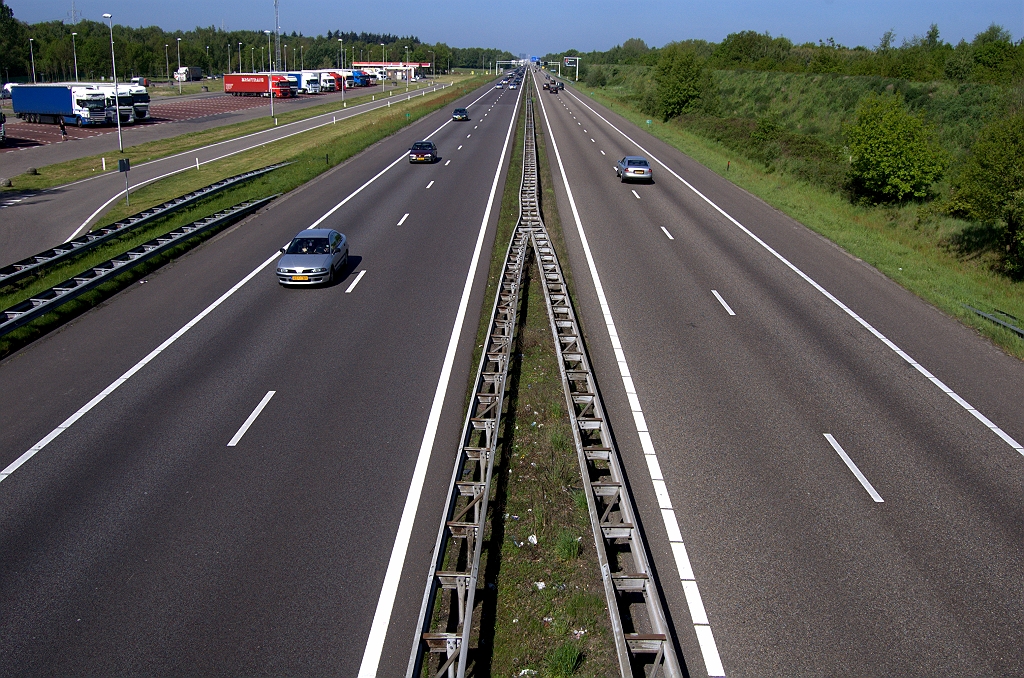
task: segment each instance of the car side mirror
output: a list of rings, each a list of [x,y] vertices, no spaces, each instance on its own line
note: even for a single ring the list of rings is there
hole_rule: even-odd
[[[286,253],[287,248],[285,247],[281,247],[279,251],[282,254]]]

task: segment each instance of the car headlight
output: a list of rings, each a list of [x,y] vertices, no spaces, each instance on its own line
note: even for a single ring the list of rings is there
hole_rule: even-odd
[[[327,268],[317,268],[310,271],[313,273],[323,273],[327,271]]]

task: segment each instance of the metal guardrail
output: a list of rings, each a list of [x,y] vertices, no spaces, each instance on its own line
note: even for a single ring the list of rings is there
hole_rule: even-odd
[[[1015,333],[1022,338],[1024,338],[1024,329],[1023,329],[1003,320],[992,314],[984,312],[967,304],[963,304],[964,307],[972,311],[978,315],[1006,328]],[[1012,315],[1003,311],[996,309],[994,312],[1014,320],[1021,321]]]
[[[635,511],[625,480],[561,269],[540,214],[535,133],[532,94],[527,97],[523,168],[520,192],[519,218],[506,254],[501,282],[490,321],[487,343],[476,378],[473,398],[464,424],[462,443],[449,487],[448,502],[435,547],[406,678],[416,678],[422,672],[425,653],[445,655],[434,677],[465,678],[489,494],[506,380],[514,342],[522,277],[531,249],[541,269],[544,294],[555,343],[587,500],[622,678],[637,675],[683,677],[641,533],[636,526]],[[448,594],[449,614],[435,615],[439,590]]]
[[[108,241],[189,206],[196,202],[240,183],[257,177],[291,163],[278,163],[266,167],[227,178],[134,215],[108,226],[96,229],[56,247],[11,264],[0,269],[0,288],[10,285],[29,276],[38,274],[45,269],[71,257],[80,255]]]
[[[541,222],[540,227],[532,230],[531,239],[541,273],[542,285],[579,462],[595,541],[622,678],[643,675],[681,678],[682,672],[643,537],[637,526],[636,511],[627,486],[614,439],[605,415],[596,379],[590,365],[584,340],[557,255]],[[536,177],[536,146],[530,142],[523,167],[532,167]],[[532,107],[527,112],[527,139],[532,143],[534,134]]]
[[[147,242],[52,287],[32,298],[0,311],[0,337],[50,312],[90,290],[146,261],[167,251],[198,235],[223,226],[255,211],[278,196],[274,196],[241,203],[211,216],[181,227]]]

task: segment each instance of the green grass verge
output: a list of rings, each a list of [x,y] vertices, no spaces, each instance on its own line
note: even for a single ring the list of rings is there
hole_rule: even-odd
[[[100,223],[111,223],[126,216],[227,177],[278,162],[290,160],[292,164],[237,187],[230,189],[136,232],[114,240],[76,259],[68,261],[41,277],[26,280],[25,284],[0,295],[0,308],[6,308],[154,237],[245,200],[290,191],[422,117],[448,104],[476,87],[471,82],[352,118],[290,139],[277,142],[207,165],[203,169],[179,174],[149,185],[134,193],[132,207],[121,204],[110,211]],[[98,303],[137,278],[136,272],[129,272],[0,339],[0,359]],[[170,260],[174,256],[158,258],[138,268],[143,274]],[[175,250],[174,257],[186,250]]]
[[[182,152],[269,129],[275,126],[272,118],[265,116],[256,119],[140,144],[126,148],[124,154],[110,152],[72,160],[39,168],[36,175],[23,174],[12,178],[12,187],[0,189],[4,191],[40,190],[59,186],[103,173],[102,158],[107,158],[107,174],[116,172],[118,158],[129,158],[135,165]],[[284,113],[277,116],[278,126],[341,110],[341,102],[332,102]],[[454,76],[441,82],[454,82],[460,89],[469,86],[474,88],[486,81],[485,77]],[[381,92],[377,89],[347,99],[345,103],[350,107],[379,97]],[[406,92],[402,89],[389,91],[389,95],[397,98]]]
[[[993,270],[997,252],[971,246],[972,227],[964,222],[942,216],[919,206],[885,207],[855,205],[843,196],[785,174],[767,171],[765,166],[691,130],[681,121],[662,122],[655,120],[648,127],[647,116],[620,98],[600,89],[583,86],[579,89],[607,107],[830,240],[907,289],[988,338],[1010,354],[1024,359],[1024,339],[976,315],[962,306],[968,304],[984,311],[998,309],[1024,319],[1024,283],[1015,283]]]

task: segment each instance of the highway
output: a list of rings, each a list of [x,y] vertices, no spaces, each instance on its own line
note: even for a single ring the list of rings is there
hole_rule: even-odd
[[[22,194],[5,194],[0,201],[0,266],[4,266],[60,244],[87,231],[107,209],[124,196],[124,176],[114,170],[104,174],[50,189]],[[130,179],[133,189],[176,173],[195,170],[197,159],[200,166],[256,147],[382,107],[406,98],[403,92],[382,101],[368,102],[342,109],[339,99],[337,112],[328,113],[143,163],[131,165]],[[439,83],[423,92],[442,88],[446,83]],[[108,167],[117,168],[115,163],[108,159]],[[174,125],[161,125],[157,127],[168,129]]]
[[[422,120],[290,194],[0,363],[0,636],[0,675],[357,675],[399,675],[405,671],[425,574],[459,437],[470,364],[512,133],[520,93],[485,88]],[[298,230],[316,223],[349,236],[352,270],[334,287],[284,290],[273,272],[276,253]],[[433,165],[409,165],[404,154],[413,141],[430,136],[443,157]],[[472,122],[450,122],[451,107],[470,105]]]
[[[544,137],[588,345],[690,676],[903,675],[1024,675],[1024,457],[1024,366],[833,244],[569,87],[559,94],[539,93],[538,123]],[[624,155],[647,155],[654,168],[654,184],[621,184],[613,166]]]

